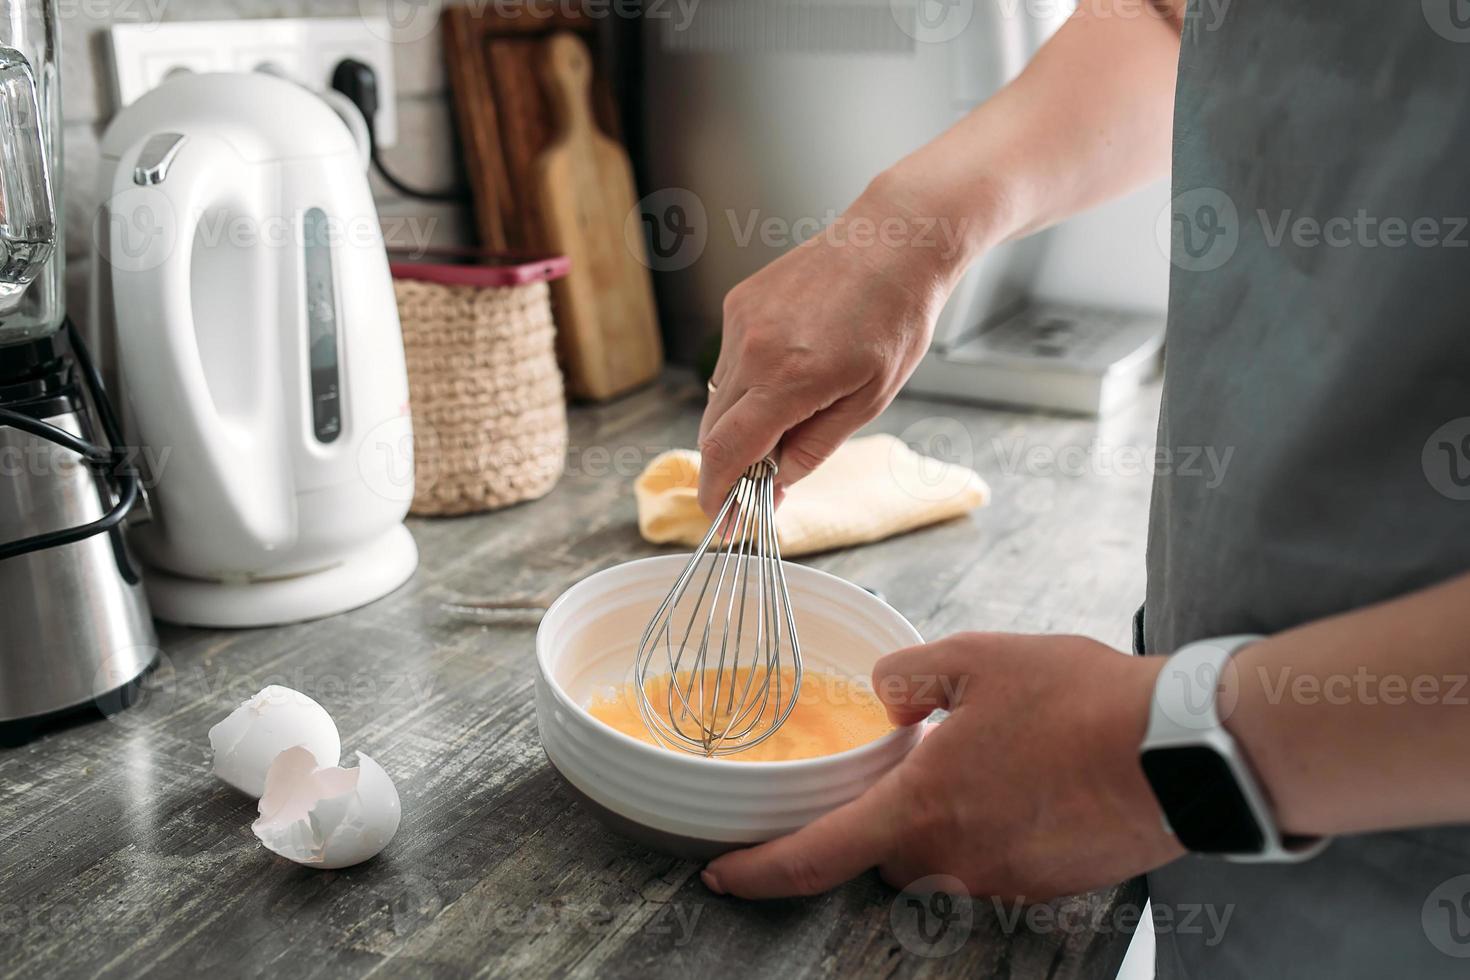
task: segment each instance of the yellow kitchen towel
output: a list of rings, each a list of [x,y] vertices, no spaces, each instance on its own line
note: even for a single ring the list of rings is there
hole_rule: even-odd
[[[896,437],[878,434],[852,440],[843,445],[816,471],[789,489],[777,514],[778,539],[783,556],[807,554],[875,541],[965,514],[989,501],[989,488],[979,475],[967,468],[920,455]],[[640,534],[649,542],[698,546],[711,522],[696,502],[700,456],[689,450],[670,450],[652,460],[635,482]]]

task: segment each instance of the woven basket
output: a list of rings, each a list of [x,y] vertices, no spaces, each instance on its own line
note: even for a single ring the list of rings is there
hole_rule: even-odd
[[[567,429],[562,378],[554,354],[554,331],[547,283],[542,280],[495,286],[460,285],[406,278],[394,279],[404,340],[414,427],[415,489],[411,512],[421,515],[459,515],[493,509],[544,496],[563,473],[567,442]]]

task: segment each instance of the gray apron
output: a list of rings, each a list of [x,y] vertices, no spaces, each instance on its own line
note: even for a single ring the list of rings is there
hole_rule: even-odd
[[[1470,149],[1470,3],[1458,0],[1191,0],[1180,60],[1175,121],[1172,271],[1161,462],[1208,448],[1228,461],[1222,482],[1161,464],[1151,514],[1143,646],[1164,654],[1196,638],[1246,632],[1268,633],[1411,591],[1470,570]],[[1470,977],[1470,828],[1457,827],[1343,838],[1305,865],[1260,867],[1187,857],[1151,875],[1161,978]]]

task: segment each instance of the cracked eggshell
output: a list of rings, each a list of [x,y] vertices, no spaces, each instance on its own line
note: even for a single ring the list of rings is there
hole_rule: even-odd
[[[260,816],[251,829],[270,851],[301,864],[324,869],[344,868],[367,860],[379,853],[395,835],[401,819],[400,800],[392,780],[376,762],[359,751],[357,769],[318,766],[311,753],[298,746],[281,752],[268,770],[265,791],[259,802]]]
[[[282,686],[271,685],[247,700],[208,732],[214,755],[213,771],[217,777],[239,790],[259,799],[265,790],[267,772],[278,755],[284,750],[297,746],[305,747],[320,766],[336,766],[340,759],[341,750],[339,733],[332,719],[321,705],[304,694]]]

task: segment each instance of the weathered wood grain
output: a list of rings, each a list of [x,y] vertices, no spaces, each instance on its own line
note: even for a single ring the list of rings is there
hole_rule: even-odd
[[[568,475],[550,497],[488,516],[412,523],[423,565],[405,589],[371,606],[333,619],[270,630],[238,632],[163,629],[164,663],[140,708],[0,753],[0,976],[524,976],[625,977],[1113,977],[1143,897],[1138,882],[1063,904],[1060,922],[978,901],[933,945],[916,942],[893,892],[870,874],[822,898],[755,904],[715,897],[702,889],[693,866],[640,849],[605,831],[570,798],[540,754],[531,706],[533,624],[525,619],[481,623],[446,604],[512,598],[549,598],[590,571],[656,550],[638,539],[630,480],[653,453],[693,442],[703,393],[690,378],[674,372],[650,389],[611,405],[573,411]],[[1152,449],[1156,392],[1106,425],[902,399],[876,425],[936,454],[971,461],[996,490],[994,504],[970,517],[873,546],[816,557],[810,563],[881,591],[929,637],[964,628],[1082,632],[1122,646],[1142,589],[1148,473],[1108,475]],[[400,835],[378,860],[337,873],[303,870],[263,850],[248,831],[254,804],[210,777],[206,731],[239,701],[267,683],[287,683],[323,701],[337,720],[345,749],[373,754],[396,779],[406,815]],[[954,935],[964,941],[949,955],[928,957]]]

